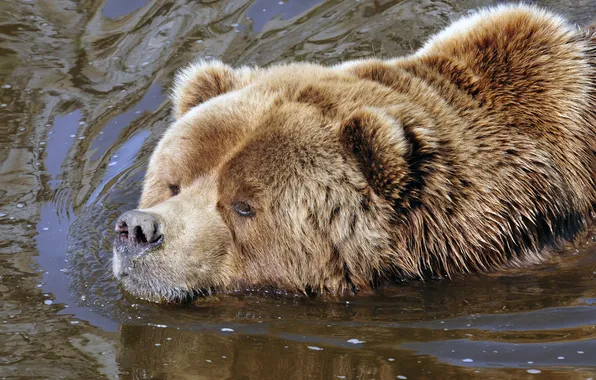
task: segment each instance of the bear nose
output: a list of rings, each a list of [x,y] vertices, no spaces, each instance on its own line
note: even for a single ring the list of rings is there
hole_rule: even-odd
[[[162,236],[159,220],[151,214],[137,210],[131,210],[121,215],[118,219],[116,223],[115,229],[118,234],[119,242],[127,243],[131,245],[142,246],[147,246],[158,241]]]

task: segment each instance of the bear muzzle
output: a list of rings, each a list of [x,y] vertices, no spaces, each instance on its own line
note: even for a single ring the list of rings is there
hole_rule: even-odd
[[[161,231],[161,222],[157,217],[149,213],[137,210],[131,210],[121,215],[116,222],[115,230],[118,234],[115,239],[114,244],[114,263],[113,267],[114,275],[119,279],[127,276],[137,261],[150,252],[163,244],[164,237]]]

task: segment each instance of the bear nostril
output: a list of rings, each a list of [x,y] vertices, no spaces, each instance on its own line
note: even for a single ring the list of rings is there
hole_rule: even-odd
[[[152,214],[137,210],[131,210],[120,216],[116,223],[115,230],[118,234],[118,238],[120,242],[126,244],[127,248],[130,252],[148,247],[153,247],[158,245],[162,242],[162,237],[160,225],[160,221]]]
[[[123,241],[129,240],[128,239],[128,235],[129,235],[128,231],[128,227],[126,223],[125,222],[121,222],[117,224],[115,229],[118,234],[118,237]]]
[[[136,238],[136,243],[140,244],[147,243],[147,237],[143,231],[142,227],[140,226],[136,226],[134,229],[134,235]]]

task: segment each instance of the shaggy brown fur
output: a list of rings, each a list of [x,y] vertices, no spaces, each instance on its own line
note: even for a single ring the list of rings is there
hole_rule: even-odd
[[[390,60],[361,60],[327,68],[312,64],[281,65],[265,69],[243,68],[235,70],[218,62],[198,62],[178,76],[174,97],[176,120],[163,137],[150,162],[139,208],[159,218],[165,243],[125,268],[126,244],[115,250],[114,270],[117,275],[126,269],[128,276],[120,278],[128,291],[143,298],[175,300],[200,292],[244,286],[271,286],[306,292],[339,293],[373,287],[384,281],[480,271],[540,261],[559,240],[569,238],[586,226],[586,215],[596,205],[596,39],[594,33],[573,28],[560,18],[530,6],[501,6],[464,18],[437,35],[412,56]],[[178,196],[170,193],[177,185],[182,190]]]

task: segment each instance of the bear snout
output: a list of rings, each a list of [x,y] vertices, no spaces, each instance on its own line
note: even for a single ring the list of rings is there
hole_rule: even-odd
[[[164,237],[162,233],[161,222],[157,217],[149,213],[138,210],[131,210],[121,215],[116,222],[115,230],[118,234],[114,243],[116,250],[123,259],[133,260],[139,258],[162,243]]]

